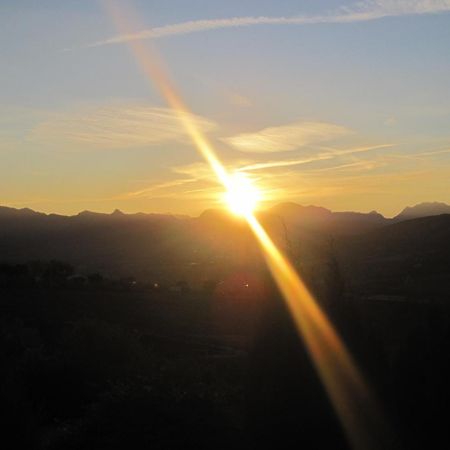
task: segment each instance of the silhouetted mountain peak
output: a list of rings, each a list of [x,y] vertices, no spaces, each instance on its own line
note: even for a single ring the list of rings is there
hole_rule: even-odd
[[[351,234],[364,232],[368,230],[385,224],[388,220],[374,210],[369,213],[353,212],[346,211],[342,212],[334,212],[325,208],[311,205],[309,206],[304,206],[293,203],[283,203],[270,208],[270,213],[281,218],[289,226],[298,226],[306,228],[312,231],[318,231],[335,234]]]
[[[398,215],[393,218],[397,221],[401,220],[405,220],[422,217],[432,216],[444,214],[450,214],[450,205],[442,202],[424,202],[413,206],[404,208]]]
[[[122,210],[116,209],[111,213],[111,217],[112,216],[118,217],[126,215],[121,211]]]
[[[312,205],[306,206],[300,205],[293,202],[285,202],[276,205],[270,209],[270,212],[274,214],[286,214],[291,215],[293,214],[298,215],[317,216],[325,217],[331,215],[332,213],[331,211],[325,208]]]
[[[45,214],[44,213],[36,212],[29,208],[24,208],[20,209],[2,206],[0,206],[0,216],[5,217],[16,217],[20,216],[24,217],[39,216],[45,216]]]
[[[87,218],[91,218],[98,217],[106,215],[104,214],[87,210],[84,210],[79,213],[78,213],[76,217]]]

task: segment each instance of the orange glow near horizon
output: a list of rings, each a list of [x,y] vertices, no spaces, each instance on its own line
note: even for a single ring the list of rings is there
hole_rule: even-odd
[[[241,171],[229,176],[227,190],[224,195],[224,200],[232,212],[236,215],[245,217],[246,215],[254,212],[261,198],[261,193],[248,177]]]
[[[377,448],[372,441],[368,427],[368,415],[376,415],[375,407],[366,385],[346,347],[290,262],[277,247],[253,213],[258,199],[258,194],[254,187],[242,178],[237,179],[230,176],[221,163],[208,140],[198,128],[193,120],[190,112],[177,93],[154,50],[150,50],[141,40],[130,40],[128,44],[139,65],[150,81],[156,85],[178,116],[182,125],[200,153],[206,160],[225,189],[225,197],[231,209],[246,219],[262,250],[269,268],[291,314],[299,334],[308,348],[309,353],[345,431],[351,446],[356,449]],[[128,34],[137,29],[136,24],[125,19],[124,11],[120,11],[110,2],[104,2],[108,12],[113,19],[120,33]],[[377,429],[378,434],[385,431]]]

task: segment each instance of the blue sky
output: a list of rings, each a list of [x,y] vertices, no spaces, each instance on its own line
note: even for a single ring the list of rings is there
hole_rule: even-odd
[[[146,80],[129,50],[129,41],[139,38],[156,45],[182,95],[229,169],[247,171],[266,192],[267,204],[283,201],[322,205],[337,210],[377,210],[391,216],[405,205],[429,200],[450,201],[450,0],[340,2],[336,1],[123,1],[115,3],[124,14],[134,11],[139,23],[131,36],[121,36],[108,13],[108,2],[84,1],[15,1],[0,3],[0,51],[3,63],[0,75],[0,204],[71,214],[83,209],[167,212],[197,214],[204,208],[216,206],[220,189],[155,88]]]

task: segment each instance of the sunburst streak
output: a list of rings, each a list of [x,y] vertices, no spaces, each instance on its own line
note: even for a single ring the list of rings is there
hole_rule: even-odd
[[[262,250],[269,268],[293,318],[300,336],[306,344],[308,351],[345,431],[352,447],[356,449],[370,449],[380,448],[379,439],[375,439],[373,434],[385,434],[384,424],[368,388],[351,356],[332,325],[307,288],[299,275],[284,254],[279,250],[253,213],[253,206],[246,205],[238,211],[246,219]],[[156,85],[168,103],[176,113],[182,125],[200,153],[208,163],[227,193],[232,196],[237,184],[221,163],[207,138],[191,119],[191,113],[178,94],[155,50],[140,40],[129,40],[128,44],[138,64],[150,82]],[[130,34],[141,27],[136,26],[139,21],[130,19],[130,11],[121,10],[110,0],[103,3],[120,33]]]

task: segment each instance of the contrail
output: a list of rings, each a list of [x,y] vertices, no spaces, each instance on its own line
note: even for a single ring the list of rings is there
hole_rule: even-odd
[[[357,22],[373,21],[387,17],[426,14],[433,14],[450,11],[450,0],[371,0],[356,3],[322,15],[304,15],[283,17],[255,16],[194,20],[145,29],[135,32],[121,30],[119,35],[89,44],[85,47],[96,47],[123,43],[137,40],[154,39],[228,28],[250,27],[260,25],[303,25],[326,24],[343,24]]]

